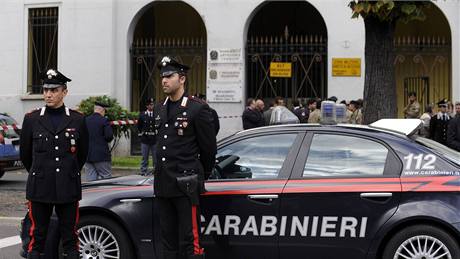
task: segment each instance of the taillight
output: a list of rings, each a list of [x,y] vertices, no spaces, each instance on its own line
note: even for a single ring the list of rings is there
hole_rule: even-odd
[[[0,132],[0,144],[4,144],[5,143],[3,134],[4,133]]]

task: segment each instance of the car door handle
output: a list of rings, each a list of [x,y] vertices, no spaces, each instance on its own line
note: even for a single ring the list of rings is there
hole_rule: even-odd
[[[139,198],[136,198],[132,199],[120,199],[120,202],[123,203],[134,203],[142,201],[143,200]]]
[[[373,202],[381,203],[385,203],[390,200],[393,194],[391,193],[384,192],[382,193],[361,193],[360,196],[362,199],[367,200]]]
[[[264,194],[262,195],[248,195],[248,198],[252,200],[254,200],[260,202],[272,202],[273,200],[278,198],[278,195],[274,194]]]
[[[392,197],[392,193],[361,193],[360,196],[362,198],[387,198]]]

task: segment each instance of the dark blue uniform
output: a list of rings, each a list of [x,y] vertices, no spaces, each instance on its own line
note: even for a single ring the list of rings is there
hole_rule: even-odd
[[[54,207],[59,219],[59,223],[64,251],[70,256],[66,258],[79,258],[77,252],[77,236],[75,230],[78,219],[78,202],[81,198],[81,180],[80,171],[86,160],[88,148],[88,136],[84,115],[63,106],[57,109],[42,108],[25,115],[20,140],[20,155],[22,162],[29,173],[26,190],[26,197],[29,202],[29,216],[33,226],[30,231],[31,241],[28,248],[29,258],[39,258],[39,254],[43,253],[49,221]]]
[[[204,181],[205,175],[210,174],[215,162],[216,144],[215,131],[211,112],[208,105],[198,98],[183,96],[178,102],[172,102],[168,99],[162,104],[158,105],[155,109],[155,127],[157,131],[157,164],[155,171],[154,191],[160,208],[161,233],[164,259],[179,258],[179,236],[183,254],[187,258],[203,258],[203,250],[199,245],[199,222],[198,195],[204,191]],[[179,178],[197,175],[197,186],[191,185],[192,198],[184,192],[179,183]]]
[[[152,154],[152,160],[155,167],[156,163],[156,147],[155,142],[156,144],[155,124],[154,115],[153,117],[154,112],[146,110],[146,111],[140,114],[139,117],[137,126],[141,141],[141,151],[142,155],[141,168],[141,174],[144,175],[148,174],[149,155]],[[151,103],[153,105],[153,98]]]

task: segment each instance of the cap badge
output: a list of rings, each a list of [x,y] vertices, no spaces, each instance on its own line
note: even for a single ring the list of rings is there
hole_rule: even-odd
[[[166,57],[163,57],[161,61],[162,65],[162,66],[166,66],[166,64],[171,62],[171,60],[168,56],[164,56]]]

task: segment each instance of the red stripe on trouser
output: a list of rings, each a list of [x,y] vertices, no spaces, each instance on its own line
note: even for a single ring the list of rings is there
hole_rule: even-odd
[[[198,232],[197,219],[197,209],[196,205],[193,205],[192,208],[192,225],[193,239],[194,239],[193,243],[194,249],[194,253],[195,255],[199,255],[203,254],[204,250],[205,249],[201,248],[200,249]]]
[[[76,213],[76,218],[74,228],[74,233],[76,237],[76,248],[78,252],[80,250],[79,246],[80,244],[78,236],[77,225],[79,221],[79,203],[77,200]]]
[[[29,212],[29,219],[30,219],[32,224],[30,229],[29,231],[29,235],[31,239],[29,243],[28,250],[29,253],[32,252],[33,246],[35,242],[34,232],[35,230],[35,220],[33,219],[32,208],[32,202],[30,201],[28,202]]]

